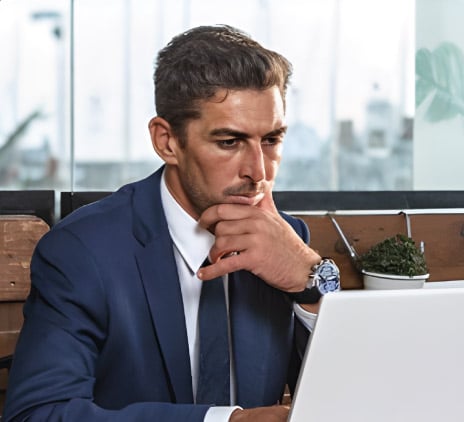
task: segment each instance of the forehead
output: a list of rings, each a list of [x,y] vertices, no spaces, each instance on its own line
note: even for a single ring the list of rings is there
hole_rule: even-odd
[[[200,119],[206,123],[225,124],[245,124],[249,125],[254,123],[273,126],[278,125],[282,125],[285,115],[284,102],[280,91],[277,86],[264,90],[229,90],[221,89],[210,99],[199,102]]]

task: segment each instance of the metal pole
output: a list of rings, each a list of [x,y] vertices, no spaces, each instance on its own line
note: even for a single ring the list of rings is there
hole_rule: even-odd
[[[75,97],[74,99],[75,92],[74,88],[75,88],[74,68],[75,62],[74,53],[74,0],[70,0],[70,105],[70,134],[70,187],[71,195],[74,191],[75,179]]]
[[[331,180],[331,190],[335,191],[339,189],[339,180],[338,143],[338,136],[336,112],[337,90],[338,55],[339,34],[340,16],[340,0],[334,0],[333,31],[332,30],[333,36],[331,49],[332,53],[332,59],[330,71],[329,88],[329,97],[330,101],[329,110],[330,137],[331,139],[330,158]]]
[[[130,143],[131,111],[130,97],[131,87],[131,18],[132,20],[130,0],[125,0],[123,14],[123,26],[124,30],[122,35],[123,39],[124,52],[123,59],[123,94],[122,98],[123,102],[122,106],[124,115],[123,124],[123,155],[122,184],[127,183],[130,175],[129,169],[131,152]]]

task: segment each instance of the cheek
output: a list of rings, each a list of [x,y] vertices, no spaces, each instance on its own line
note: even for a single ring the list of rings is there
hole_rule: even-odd
[[[265,164],[266,168],[266,177],[269,181],[270,180],[274,179],[277,173],[280,163],[281,159],[281,155],[279,154],[275,154],[271,157],[268,157]]]
[[[212,190],[216,190],[213,188],[220,188],[224,183],[224,181],[233,177],[233,170],[232,160],[222,161],[213,158],[209,159],[203,159],[205,158],[190,163],[195,167],[191,168],[190,175],[197,179],[197,183],[199,183],[210,188]]]
[[[273,161],[266,167],[266,180],[270,181],[275,179],[279,166],[277,162]]]
[[[222,191],[223,188],[229,185],[235,181],[237,177],[238,173],[238,166],[234,165],[230,162],[228,163],[218,164],[212,167],[208,173],[207,182],[211,187],[215,187],[217,191]]]

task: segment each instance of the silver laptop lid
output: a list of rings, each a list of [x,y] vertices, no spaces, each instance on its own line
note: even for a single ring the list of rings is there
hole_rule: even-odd
[[[438,422],[464,421],[464,288],[459,288],[377,291],[345,291],[325,296],[310,343],[307,348],[290,417],[291,422],[313,421],[318,422]]]

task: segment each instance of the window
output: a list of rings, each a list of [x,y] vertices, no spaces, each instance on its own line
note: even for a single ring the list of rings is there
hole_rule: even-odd
[[[62,190],[112,190],[125,183],[148,175],[161,164],[151,146],[147,128],[148,121],[154,114],[152,74],[155,54],[176,34],[187,28],[202,24],[227,23],[245,30],[266,46],[284,54],[294,64],[294,73],[287,101],[289,130],[285,140],[284,155],[275,190],[404,190],[413,188],[414,42],[414,0],[371,1],[367,0],[288,1],[266,0],[187,0],[176,2],[156,0],[78,0],[38,0],[31,2],[0,0],[0,46],[5,57],[0,72],[0,187],[16,189],[44,188]]]

